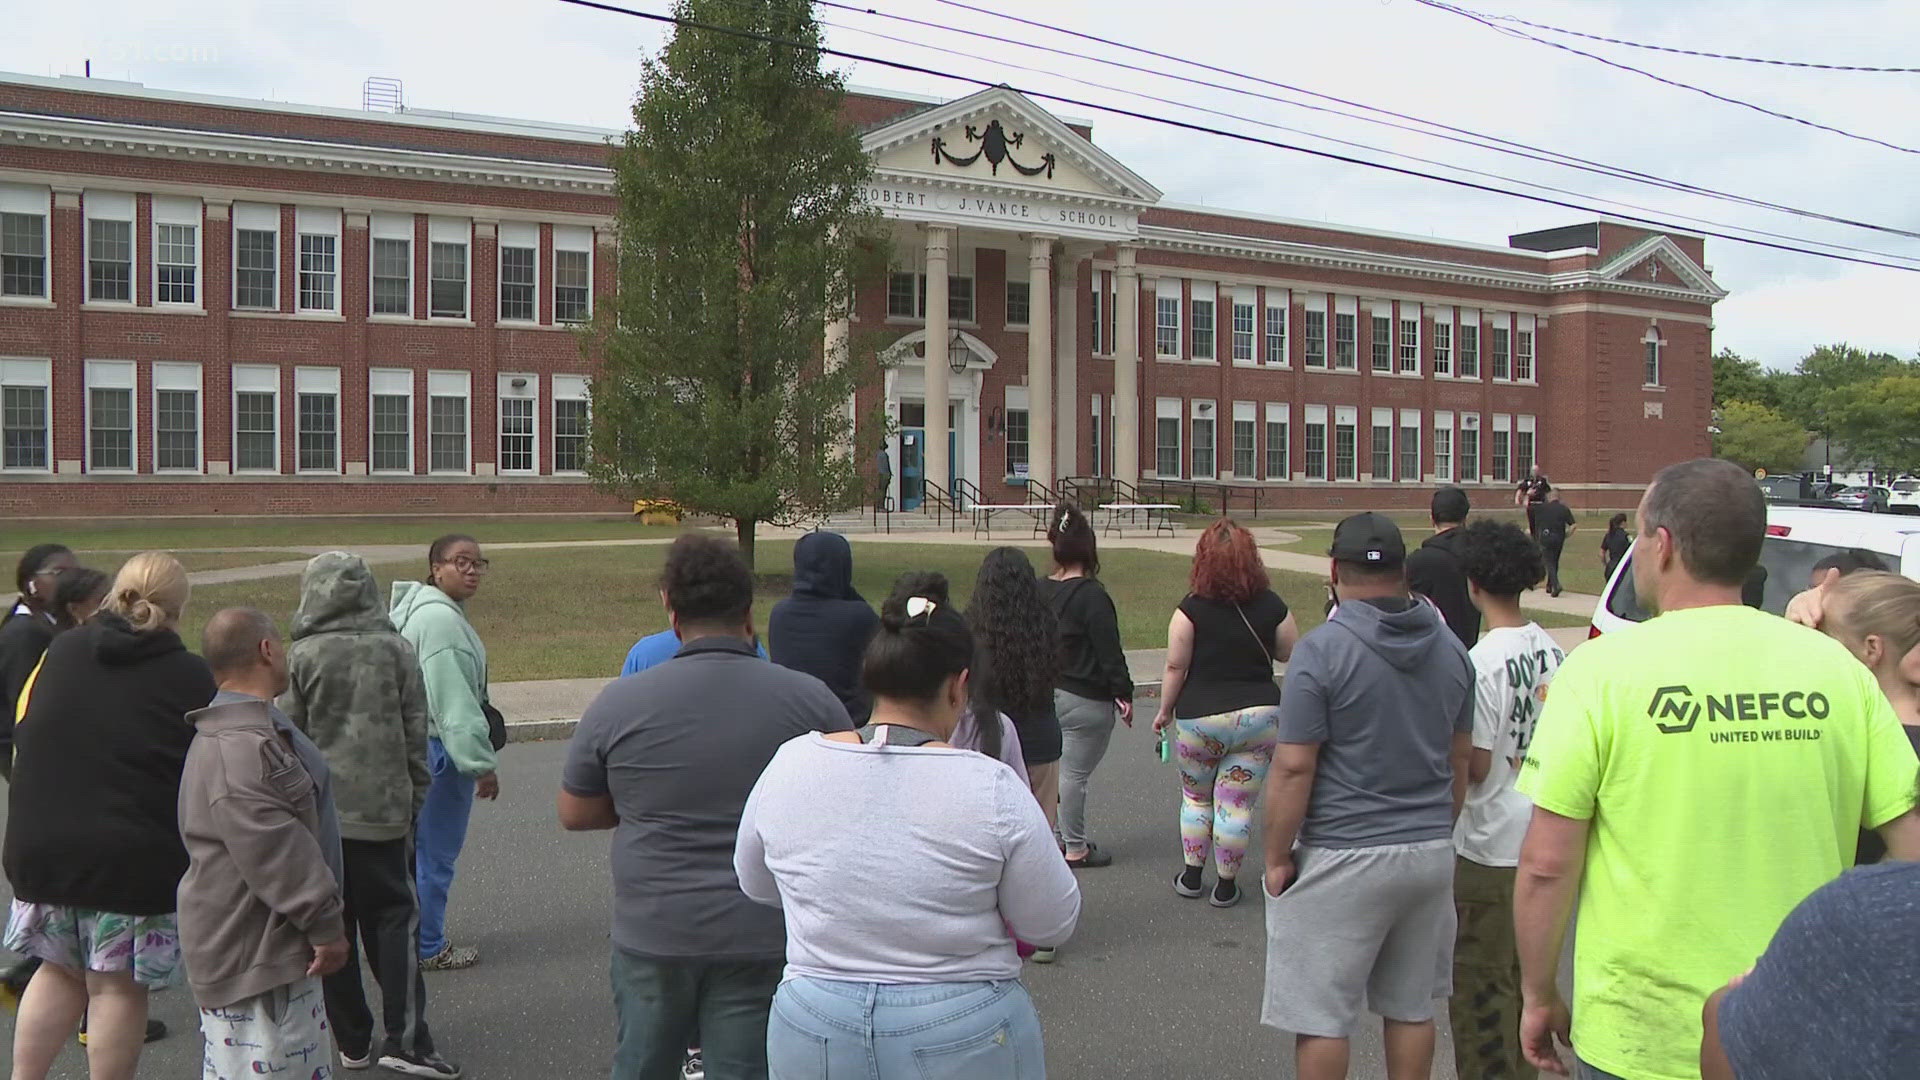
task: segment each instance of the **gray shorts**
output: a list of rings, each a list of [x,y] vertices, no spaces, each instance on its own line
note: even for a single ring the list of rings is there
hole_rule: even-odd
[[[1455,915],[1452,894],[1454,854],[1450,838],[1423,842],[1348,849],[1296,847],[1297,878],[1280,897],[1265,896],[1268,948],[1262,1023],[1300,1035],[1348,1037],[1363,1009],[1395,1021],[1420,1022],[1434,1018],[1433,999],[1450,996]]]

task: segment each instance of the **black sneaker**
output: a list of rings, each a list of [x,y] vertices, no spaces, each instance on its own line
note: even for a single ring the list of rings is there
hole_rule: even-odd
[[[1111,865],[1113,861],[1111,854],[1101,850],[1094,843],[1089,843],[1085,852],[1081,857],[1076,858],[1069,854],[1065,857],[1069,867],[1073,869],[1085,869],[1106,867]]]
[[[1173,881],[1173,887],[1177,894],[1186,898],[1197,898],[1203,894],[1203,867],[1187,866]]]
[[[380,1068],[410,1076],[436,1078],[443,1080],[457,1080],[462,1075],[460,1069],[433,1052],[414,1054],[402,1052],[391,1052],[382,1055],[379,1061]]]
[[[1237,904],[1241,898],[1241,892],[1234,880],[1230,879],[1221,879],[1216,882],[1215,888],[1209,899],[1209,903],[1216,908],[1228,908]]]

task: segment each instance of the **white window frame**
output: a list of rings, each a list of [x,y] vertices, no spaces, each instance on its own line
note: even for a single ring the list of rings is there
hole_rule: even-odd
[[[1333,411],[1332,442],[1330,449],[1332,461],[1330,468],[1332,479],[1336,482],[1358,482],[1359,451],[1357,419],[1357,406],[1336,406]],[[1346,468],[1342,470],[1340,445],[1343,432],[1352,448],[1351,456]]]
[[[367,428],[368,435],[367,458],[370,475],[416,475],[416,442],[419,413],[415,403],[415,373],[408,369],[389,369],[373,368],[369,373]],[[403,470],[378,467],[376,450],[375,397],[403,397],[407,400],[406,465]]]
[[[415,224],[413,215],[375,212],[370,216],[367,272],[368,290],[368,314],[370,319],[387,320],[412,320],[416,317],[414,276],[417,271],[418,253],[415,242]],[[404,241],[407,250],[406,267],[406,312],[378,312],[375,307],[377,294],[376,278],[378,241]]]
[[[1189,444],[1186,468],[1190,477],[1195,480],[1215,480],[1219,475],[1218,449],[1219,445],[1219,425],[1216,402],[1208,399],[1195,399],[1190,402],[1187,436]],[[1210,437],[1206,441],[1204,448],[1208,455],[1208,468],[1203,472],[1196,457],[1204,447],[1197,426],[1201,422],[1209,424]]]
[[[1461,413],[1458,419],[1459,427],[1455,442],[1456,484],[1482,484],[1486,461],[1484,453],[1486,446],[1483,441],[1479,413]],[[1472,463],[1474,467],[1470,474],[1462,467],[1467,462],[1463,451],[1470,441],[1473,447]]]
[[[460,324],[473,322],[474,313],[472,298],[474,271],[473,249],[474,245],[472,220],[467,218],[432,216],[429,220],[427,261],[428,287],[427,310],[429,321]],[[439,245],[456,245],[462,247],[463,273],[463,296],[461,313],[457,315],[437,314],[434,309],[434,248]],[[471,467],[471,431],[469,431],[469,464]]]
[[[1397,372],[1397,325],[1395,321],[1394,306],[1391,301],[1376,301],[1370,305],[1370,372],[1379,375],[1389,375]],[[1386,335],[1381,334],[1381,324],[1384,320]]]
[[[234,202],[231,207],[230,238],[230,303],[233,311],[279,312],[286,284],[281,280],[284,245],[281,227],[280,206],[271,204]],[[242,306],[238,300],[238,287],[240,271],[238,234],[242,231],[270,232],[275,239],[272,265],[273,301],[269,306]]]
[[[499,373],[496,382],[496,472],[501,475],[539,475],[541,462],[541,426],[539,422],[540,377],[534,373]],[[507,400],[529,401],[533,404],[527,415],[533,429],[523,436],[529,440],[531,465],[527,468],[505,468],[505,442],[508,436],[505,427],[505,404]],[[518,387],[512,385],[516,379],[525,384]]]
[[[474,437],[472,419],[471,373],[467,371],[429,371],[426,404],[427,444],[427,471],[429,475],[472,475],[474,466]],[[460,397],[464,404],[464,466],[457,469],[443,469],[434,467],[433,442],[433,400],[437,397]]]
[[[1184,347],[1184,298],[1181,278],[1157,278],[1154,283],[1155,311],[1155,355],[1158,360],[1178,360],[1182,358]],[[1169,335],[1173,343],[1172,352],[1164,348],[1164,341]],[[1170,313],[1171,323],[1166,319]]]
[[[1303,465],[1305,480],[1326,482],[1331,474],[1332,456],[1331,433],[1328,421],[1328,407],[1324,405],[1308,404],[1303,407]],[[1319,475],[1314,475],[1312,455],[1312,433],[1317,426],[1321,436],[1321,458]]]
[[[236,475],[277,475],[283,471],[282,439],[283,417],[280,367],[270,365],[236,364],[231,369],[229,441],[230,469]],[[239,397],[244,393],[271,395],[273,424],[271,441],[274,464],[269,468],[242,467],[240,454]]]
[[[340,369],[333,367],[296,367],[291,413],[294,426],[294,448],[296,473],[308,475],[338,475],[342,472],[344,419],[341,398]],[[307,396],[331,398],[333,407],[333,464],[329,467],[306,467],[302,461],[301,442],[305,432],[302,419],[301,398]]]
[[[547,274],[553,280],[551,287],[554,325],[573,325],[591,321],[596,307],[595,288],[596,256],[594,230],[591,226],[556,225],[552,227],[553,247],[556,253],[555,270]],[[560,318],[558,259],[559,252],[583,253],[587,256],[586,307],[583,318],[576,320],[564,320]]]
[[[1190,283],[1189,310],[1190,339],[1188,347],[1192,362],[1217,364],[1219,328],[1217,289],[1213,282],[1194,281]],[[1204,311],[1206,326],[1203,334],[1201,324]]]
[[[1455,443],[1454,434],[1454,415],[1451,411],[1435,410],[1431,439],[1431,451],[1433,459],[1433,480],[1438,483],[1450,484],[1454,482]]]
[[[1358,372],[1358,314],[1356,297],[1335,295],[1330,325],[1329,370],[1348,372]]]
[[[167,363],[157,362],[152,365],[152,382],[150,401],[154,423],[152,427],[152,459],[154,474],[203,475],[206,469],[205,444],[205,398],[202,366],[197,363]],[[161,467],[159,394],[171,391],[190,391],[194,393],[196,417],[196,467]]]
[[[1400,428],[1396,439],[1399,458],[1400,482],[1419,483],[1423,480],[1421,474],[1423,443],[1421,410],[1416,409],[1402,409],[1399,414]],[[1409,452],[1415,467],[1411,471],[1406,468]],[[1408,445],[1409,431],[1413,436],[1411,449]]]
[[[1418,378],[1422,373],[1422,356],[1423,312],[1420,304],[1403,302],[1398,307],[1397,368],[1398,375]]]
[[[1651,325],[1640,340],[1644,347],[1642,361],[1643,379],[1651,368],[1651,380],[1643,382],[1643,388],[1663,388],[1664,366],[1663,350],[1666,344],[1656,325]]]
[[[84,365],[84,398],[83,418],[85,429],[84,467],[89,474],[129,475],[138,473],[139,438],[137,396],[137,364],[133,361],[107,360],[87,360]],[[128,417],[128,464],[124,466],[103,467],[94,460],[94,412],[93,393],[95,389],[117,391],[126,393]]]
[[[336,315],[341,312],[344,283],[342,271],[344,248],[342,233],[342,213],[338,208],[296,207],[295,280],[294,284],[295,310],[302,313]],[[309,272],[306,267],[306,240],[311,237],[331,240],[332,271],[310,271],[316,274],[324,273],[330,278],[329,287],[330,303],[326,306],[308,306],[306,299],[306,280]]]
[[[550,423],[553,469],[554,475],[567,476],[586,476],[590,451],[591,397],[588,377],[580,375],[556,374],[550,376],[553,402]],[[585,403],[588,434],[581,436],[580,461],[583,467],[579,469],[560,469],[560,439],[558,417],[560,405],[563,401]]]
[[[1091,353],[1094,357],[1110,357],[1113,353],[1113,338],[1116,329],[1113,324],[1113,314],[1116,303],[1114,272],[1109,270],[1096,270],[1091,273],[1090,289]]]
[[[1492,418],[1493,441],[1489,444],[1488,469],[1494,483],[1514,483],[1513,456],[1512,416],[1508,414],[1494,414]],[[1501,461],[1502,455],[1493,452],[1500,444],[1504,435],[1506,448],[1504,466]]]
[[[1512,350],[1513,337],[1510,313],[1504,312],[1490,312],[1485,314],[1487,346],[1486,353],[1489,381],[1507,383],[1513,382]],[[1506,340],[1502,348],[1502,337]]]
[[[1532,415],[1516,415],[1513,439],[1512,461],[1517,475],[1524,477],[1530,475],[1532,469],[1539,463],[1539,448],[1536,417]],[[1526,437],[1528,451],[1523,462],[1519,452],[1521,436]]]
[[[1395,477],[1398,466],[1398,459],[1396,455],[1397,427],[1393,408],[1373,407],[1370,414],[1370,428],[1369,461],[1372,480],[1378,482],[1391,482]],[[1379,469],[1381,452],[1380,439],[1382,430],[1386,432],[1385,449],[1387,469],[1383,475]]]
[[[139,259],[137,218],[134,195],[128,193],[90,190],[83,191],[84,229],[84,265],[83,302],[88,305],[108,305],[118,307],[132,307],[138,304]],[[94,261],[93,243],[95,226],[100,223],[125,224],[129,250],[128,254],[127,295],[125,299],[98,299],[93,294],[92,268]]]
[[[1430,346],[1432,372],[1436,379],[1456,377],[1453,361],[1454,325],[1454,309],[1450,306],[1437,306],[1432,313],[1433,322]]]
[[[497,227],[495,291],[496,295],[496,322],[512,325],[538,325],[540,317],[541,265],[538,223],[503,221]],[[505,308],[505,253],[510,250],[531,250],[533,254],[533,279],[530,289],[531,316],[527,318],[509,317]]]
[[[1229,437],[1230,468],[1224,474],[1238,480],[1251,480],[1259,478],[1260,454],[1260,429],[1257,403],[1250,401],[1233,401],[1232,406],[1232,415]],[[1240,468],[1240,444],[1238,433],[1242,424],[1249,425],[1251,437],[1248,449],[1249,456],[1247,464],[1251,467],[1243,472]]]
[[[1538,385],[1537,320],[1533,314],[1517,314],[1515,318],[1513,341],[1513,373],[1516,384]],[[1521,366],[1524,357],[1526,374],[1522,374]]]
[[[1260,463],[1264,478],[1269,481],[1279,480],[1284,482],[1292,479],[1290,404],[1269,402],[1265,404],[1260,447]],[[1274,458],[1273,427],[1277,424],[1280,428],[1280,468],[1278,477],[1273,472]]]
[[[1005,388],[1003,425],[1002,429],[1004,450],[1003,459],[1005,467],[1003,475],[1010,482],[1017,478],[1023,480],[1031,475],[1033,433],[1028,386],[1010,385]],[[1016,466],[1013,450],[1015,444],[1013,418],[1016,413],[1020,416],[1023,436],[1018,442],[1024,459]]]
[[[1486,335],[1481,312],[1476,309],[1460,309],[1458,316],[1458,326],[1455,337],[1455,369],[1456,377],[1463,380],[1480,381],[1487,376],[1486,353]],[[1473,340],[1470,348],[1468,342],[1469,336]]]
[[[45,463],[41,466],[8,466],[0,456],[0,472],[19,474],[49,474],[54,471],[55,461],[54,401],[50,358],[0,358],[0,388],[39,389],[42,395],[41,407],[43,440],[42,453]]]
[[[41,291],[37,294],[14,294],[0,295],[0,303],[42,305],[51,301],[51,290],[55,272],[52,206],[52,191],[47,186],[0,183],[0,213],[39,217],[41,221]]]
[[[1315,293],[1303,295],[1303,314],[1301,330],[1303,342],[1303,370],[1331,371],[1331,320],[1327,308],[1327,295]],[[1319,345],[1319,363],[1314,363],[1314,339],[1313,326],[1316,315],[1320,324]]]
[[[1232,363],[1239,366],[1254,366],[1258,363],[1260,331],[1257,291],[1254,286],[1235,286],[1232,293],[1230,313],[1230,353]],[[1246,329],[1242,331],[1243,317]]]
[[[155,195],[152,200],[151,251],[151,298],[154,306],[176,310],[197,311],[204,310],[206,282],[204,250],[205,225],[203,204],[199,198]],[[183,265],[178,263],[161,263],[161,230],[167,227],[182,227],[191,229],[193,238],[192,299],[188,301],[168,300],[162,297],[161,267]]]
[[[1290,367],[1290,348],[1291,290],[1268,288],[1265,294],[1260,331],[1260,347],[1262,355],[1262,362],[1269,366],[1284,368]],[[1279,332],[1276,336],[1272,332],[1274,314],[1279,314]],[[1274,337],[1278,338],[1279,347],[1276,352],[1274,346]]]
[[[1010,328],[1016,327],[1023,328],[1030,326],[1033,302],[1032,287],[1030,276],[1018,276],[1011,272],[1011,268],[1004,285],[1004,315],[1003,324]],[[1014,316],[1014,295],[1016,287],[1023,289],[1026,295],[1025,304],[1027,317],[1016,320]],[[1009,259],[1010,264],[1015,260]]]
[[[1154,477],[1166,479],[1181,479],[1187,461],[1184,456],[1185,426],[1183,404],[1180,398],[1156,398],[1156,427]],[[1166,449],[1171,449],[1177,466],[1175,472],[1169,475],[1161,470],[1161,455]],[[1170,448],[1161,441],[1162,422],[1172,420],[1176,439]]]
[[[1107,424],[1102,410],[1102,395],[1094,394],[1090,396],[1091,425],[1090,429],[1091,475],[1095,477],[1102,477],[1106,475],[1104,453]]]

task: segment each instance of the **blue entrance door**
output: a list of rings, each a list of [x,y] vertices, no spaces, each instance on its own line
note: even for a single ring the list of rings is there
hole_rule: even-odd
[[[925,493],[925,452],[926,436],[924,428],[901,428],[898,448],[900,496],[899,505],[902,511],[916,510],[923,504]],[[958,433],[950,430],[948,434],[948,474],[944,487],[951,493],[958,468]]]

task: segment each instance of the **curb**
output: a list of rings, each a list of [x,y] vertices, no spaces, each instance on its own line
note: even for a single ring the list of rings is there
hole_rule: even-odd
[[[578,718],[553,718],[541,720],[509,721],[506,726],[508,744],[569,739],[578,723]],[[1157,682],[1136,685],[1136,698],[1158,698],[1161,683]]]

